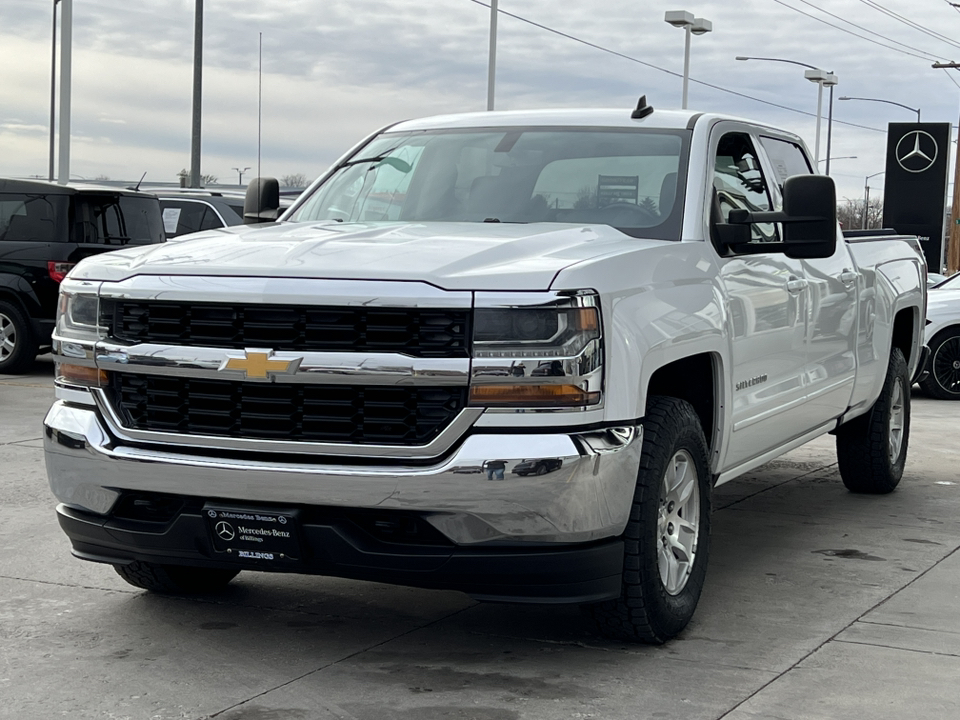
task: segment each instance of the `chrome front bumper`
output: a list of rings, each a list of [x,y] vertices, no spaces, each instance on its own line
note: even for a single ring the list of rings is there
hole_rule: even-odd
[[[642,433],[640,425],[585,432],[469,434],[450,455],[434,464],[416,465],[391,459],[377,464],[332,463],[332,457],[313,464],[301,455],[277,460],[245,458],[241,452],[218,458],[214,449],[190,451],[169,445],[133,444],[113,436],[96,408],[57,401],[46,416],[44,446],[51,491],[64,505],[107,516],[123,491],[155,492],[249,503],[273,503],[413,510],[457,545],[506,542],[577,543],[618,536],[627,524],[639,466]]]

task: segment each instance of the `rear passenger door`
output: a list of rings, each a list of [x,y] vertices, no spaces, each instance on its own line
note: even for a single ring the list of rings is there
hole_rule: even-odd
[[[858,312],[857,291],[859,279],[845,242],[840,238],[831,258],[801,260],[809,294],[809,317],[807,337],[805,382],[808,398],[802,412],[811,428],[836,418],[845,412],[851,400],[855,377]],[[761,145],[768,158],[777,182],[774,188],[774,201],[777,209],[782,207],[780,193],[784,181],[789,176],[812,173],[812,166],[803,148],[789,137],[760,136]]]
[[[730,339],[730,420],[732,428],[723,468],[730,469],[782,445],[809,429],[796,411],[804,402],[805,349],[808,298],[801,261],[788,258],[777,248],[763,253],[760,246],[780,240],[774,225],[751,225],[751,244],[758,245],[757,252],[741,255],[719,254],[720,277],[728,303],[727,327]],[[722,123],[715,128],[711,139],[712,187],[708,187],[711,223],[726,222],[730,211],[736,209],[759,211],[771,210],[773,206],[770,184],[756,147],[757,141],[747,126],[736,123]]]

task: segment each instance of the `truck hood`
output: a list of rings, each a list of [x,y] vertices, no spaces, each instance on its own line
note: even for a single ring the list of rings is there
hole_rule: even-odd
[[[72,278],[115,282],[139,275],[173,275],[287,277],[420,281],[448,290],[547,290],[560,271],[583,260],[665,244],[669,241],[636,239],[606,225],[463,223],[326,223],[285,223],[255,226],[239,226],[194,234],[163,244],[132,248],[88,258],[71,272]]]

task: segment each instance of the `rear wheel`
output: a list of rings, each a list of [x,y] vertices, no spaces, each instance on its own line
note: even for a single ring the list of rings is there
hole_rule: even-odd
[[[239,570],[210,569],[186,566],[164,565],[146,562],[136,561],[125,565],[118,564],[113,567],[121,577],[133,586],[157,593],[170,594],[205,594],[220,591],[238,574]]]
[[[0,374],[15,374],[24,372],[31,366],[35,359],[38,347],[29,319],[17,306],[9,302],[0,300]]]
[[[893,348],[881,394],[869,412],[842,425],[836,432],[836,441],[839,471],[846,487],[852,492],[882,494],[893,491],[902,477],[907,453],[910,425],[910,404],[908,368],[901,349]]]
[[[618,599],[590,605],[584,608],[602,633],[613,638],[661,644],[678,634],[690,621],[697,605],[705,576],[709,551],[710,489],[708,451],[698,417],[689,403],[669,396],[651,398],[643,425],[643,446],[639,474],[629,521],[624,534],[625,550],[621,594]]]
[[[919,384],[925,393],[936,398],[948,400],[960,400],[960,327],[953,327],[945,330],[934,337],[930,343],[929,375]]]

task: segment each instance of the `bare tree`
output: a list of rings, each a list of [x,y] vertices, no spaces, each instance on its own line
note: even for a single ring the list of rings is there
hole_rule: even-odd
[[[211,174],[201,174],[200,179],[202,187],[210,184],[214,184],[219,181],[218,176]],[[190,174],[185,168],[177,173],[181,187],[188,187]]]
[[[294,173],[285,175],[280,178],[280,185],[284,187],[301,188],[305,188],[308,183],[308,177],[303,173]]]
[[[855,199],[845,198],[838,205],[838,219],[843,230],[854,230],[863,228],[874,229],[882,227],[883,219],[883,197],[871,197],[867,208],[866,223],[864,216],[864,200],[860,198]]]

